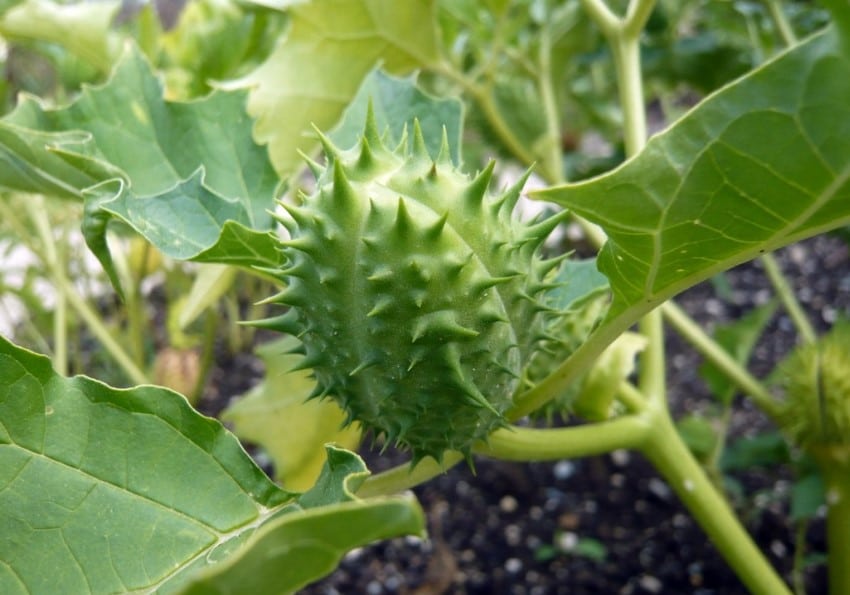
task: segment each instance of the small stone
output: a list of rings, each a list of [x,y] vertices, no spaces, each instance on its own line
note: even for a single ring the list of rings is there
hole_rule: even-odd
[[[506,526],[504,531],[505,539],[508,545],[515,547],[521,543],[522,532],[519,526],[514,524]]]
[[[510,574],[515,574],[521,571],[523,567],[522,561],[517,558],[509,558],[505,563],[505,568]]]
[[[553,467],[553,474],[557,480],[566,480],[574,474],[576,469],[575,464],[570,461],[564,460],[556,463]]]
[[[518,507],[518,502],[513,496],[507,495],[502,497],[499,503],[499,507],[502,512],[508,513],[512,513],[516,511]]]
[[[670,487],[662,480],[658,478],[651,478],[648,483],[648,490],[654,495],[660,499],[666,501],[670,499],[671,493]]]
[[[631,458],[631,455],[629,451],[624,449],[619,449],[614,451],[610,455],[611,459],[614,464],[620,467],[626,466],[629,462]]]
[[[663,583],[656,577],[651,575],[644,575],[639,579],[639,583],[642,588],[647,591],[651,593],[660,593],[663,587]]]

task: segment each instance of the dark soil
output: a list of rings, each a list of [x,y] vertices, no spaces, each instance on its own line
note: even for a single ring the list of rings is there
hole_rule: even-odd
[[[650,464],[636,453],[618,452],[604,456],[579,460],[526,464],[477,459],[475,475],[462,464],[414,490],[428,516],[430,539],[396,539],[351,552],[332,575],[302,592],[310,594],[537,594],[735,594],[747,591]],[[818,330],[826,330],[836,319],[850,316],[850,259],[846,243],[835,237],[822,237],[788,248],[777,255],[784,270]],[[762,550],[790,583],[795,547],[795,526],[789,519],[789,494],[794,477],[789,466],[751,467],[732,476],[742,490],[734,505]],[[727,273],[723,279],[695,287],[676,300],[697,320],[707,326],[735,319],[772,296],[772,291],[758,263],[749,263]],[[713,399],[697,372],[701,358],[673,334],[667,341],[671,407],[677,413],[713,410]],[[789,318],[779,311],[754,352],[751,368],[761,378],[794,346],[797,337]],[[772,429],[769,422],[748,402],[737,400],[732,421],[732,440]],[[219,372],[220,398],[244,391],[243,385],[228,393],[226,379],[258,375],[254,362],[239,359],[221,363],[238,366],[247,375]],[[826,568],[815,562],[806,566],[805,578],[808,594],[826,593]],[[823,519],[819,516],[809,526],[806,545],[809,555],[825,550]],[[365,452],[364,457],[375,473],[404,459]]]

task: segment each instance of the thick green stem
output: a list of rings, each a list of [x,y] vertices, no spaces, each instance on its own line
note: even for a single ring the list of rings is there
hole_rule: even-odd
[[[389,470],[369,477],[357,491],[357,497],[366,498],[396,493],[416,486],[446,471],[464,458],[461,453],[451,451],[444,454],[442,463],[438,463],[430,458],[422,460],[414,468],[409,464],[400,465]]]
[[[749,590],[756,595],[790,595],[790,591],[771,566],[744,528],[722,495],[712,484],[679,436],[667,412],[657,411],[652,420],[653,430],[641,450],[665,478],[723,556]]]
[[[634,449],[639,447],[646,439],[652,428],[644,417],[633,415],[627,415],[613,420],[565,428],[538,429],[517,427],[499,430],[490,435],[486,444],[476,449],[476,453],[504,460],[521,461],[541,461],[584,457],[603,454],[620,449]]]
[[[850,449],[844,447],[824,448],[812,453],[822,474],[826,490],[827,512],[826,522],[827,528],[827,558],[830,595],[845,595],[850,592]]]

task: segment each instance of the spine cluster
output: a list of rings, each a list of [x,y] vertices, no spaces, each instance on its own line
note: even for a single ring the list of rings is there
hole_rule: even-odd
[[[310,163],[317,177],[317,189],[297,206],[285,204],[286,215],[279,218],[291,236],[280,243],[288,265],[277,273],[287,287],[270,300],[290,307],[286,313],[262,324],[300,338],[305,356],[302,366],[313,370],[317,380],[316,396],[336,399],[350,419],[412,452],[414,463],[427,455],[439,460],[447,449],[469,454],[472,445],[500,426],[531,355],[550,340],[545,331],[556,313],[545,304],[546,278],[559,260],[541,260],[536,251],[562,217],[558,215],[534,224],[522,224],[512,215],[524,180],[500,195],[489,194],[492,164],[472,180],[452,167],[446,147],[435,161],[430,158],[417,125],[409,151],[406,138],[395,151],[386,148],[371,117],[357,149],[343,152],[324,139],[327,166]]]

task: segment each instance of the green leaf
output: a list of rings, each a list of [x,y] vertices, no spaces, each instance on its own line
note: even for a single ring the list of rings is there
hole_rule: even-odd
[[[820,508],[826,504],[826,490],[822,476],[819,473],[814,472],[806,474],[794,481],[791,488],[790,519],[796,521],[814,518]]]
[[[0,527],[0,593],[49,593],[120,592],[153,587],[168,579],[178,568],[222,543],[235,539],[292,495],[279,489],[257,468],[235,439],[217,421],[198,415],[180,395],[157,387],[147,386],[119,391],[83,376],[67,379],[54,374],[48,359],[19,348],[0,338]]]
[[[120,52],[120,39],[118,34],[111,29],[112,23],[122,3],[112,0],[94,3],[57,3],[47,0],[28,0],[11,8],[0,17],[0,35],[10,40],[21,41],[37,40],[60,44],[101,71],[109,72]]]
[[[262,527],[243,549],[224,563],[210,568],[203,572],[181,592],[194,595],[233,593],[289,593],[331,572],[338,564],[346,551],[376,540],[410,534],[424,536],[424,515],[412,496],[358,500],[352,493],[369,474],[361,458],[354,453],[334,447],[327,447],[327,460],[315,487],[300,496],[297,503],[281,511],[281,515]]]
[[[414,120],[418,120],[427,147],[432,158],[436,158],[439,153],[445,128],[452,160],[458,167],[461,162],[461,135],[463,127],[463,103],[457,98],[440,99],[426,94],[417,87],[414,77],[404,78],[393,77],[376,68],[367,76],[356,95],[344,113],[341,121],[328,136],[341,148],[350,148],[356,145],[362,135],[364,123],[370,101],[379,131],[389,129],[390,141],[386,144],[391,147],[400,141],[404,130],[412,133]]]
[[[205,575],[183,591],[184,595],[201,595],[281,593],[291,593],[335,569],[346,551],[378,540],[408,534],[424,535],[424,516],[411,496],[350,502],[306,511],[301,514],[281,517],[258,531],[242,555],[235,556],[224,564],[212,567]]]
[[[834,32],[827,31],[798,46],[707,99],[667,131],[653,138],[640,154],[610,174],[580,184],[559,186],[537,193],[537,197],[559,203],[603,227],[610,238],[599,257],[599,268],[610,280],[615,297],[609,316],[623,328],[653,307],[693,284],[772,249],[849,223],[850,214],[850,59],[841,53]]]
[[[364,78],[378,63],[390,74],[404,74],[438,60],[437,30],[433,0],[316,0],[295,6],[290,10],[291,22],[289,32],[263,64],[250,74],[230,85],[252,89],[248,109],[257,119],[254,134],[259,143],[268,144],[273,164],[282,177],[292,174],[302,163],[298,151],[311,152],[317,145],[317,139],[311,133],[311,124],[325,131],[335,124],[357,91]]]
[[[274,461],[276,478],[289,489],[300,491],[313,485],[327,458],[322,446],[333,442],[347,448],[355,448],[359,442],[360,432],[355,426],[341,429],[345,416],[341,409],[331,400],[306,400],[316,385],[309,370],[291,371],[303,358],[290,352],[298,342],[293,337],[286,338],[265,344],[256,350],[265,365],[267,372],[263,382],[225,410],[221,419],[231,424],[236,435],[244,440],[261,445]]]
[[[752,437],[745,437],[735,440],[724,450],[721,460],[721,467],[724,472],[747,470],[757,466],[770,467],[789,462],[790,458],[787,442],[781,434],[775,431],[761,433]]]
[[[172,592],[187,586],[200,571],[204,585],[226,586],[233,577],[257,588],[237,592],[289,592],[329,572],[348,549],[381,538],[424,533],[424,514],[411,497],[356,500],[352,494],[369,473],[357,454],[329,447],[328,461],[315,487],[299,497],[276,486],[258,468],[236,440],[218,421],[200,415],[177,393],[150,385],[120,391],[85,377],[62,378],[51,369],[49,359],[17,347],[0,337],[0,528],[0,592],[7,594],[100,593],[138,591]]]
[[[753,349],[767,324],[773,316],[776,310],[776,302],[769,302],[752,310],[738,320],[726,325],[718,326],[714,333],[714,337],[718,344],[730,354],[734,360],[743,365],[747,364]],[[709,361],[705,361],[699,368],[700,375],[705,379],[714,396],[723,404],[730,404],[736,392],[736,387],[722,371]]]
[[[270,232],[273,222],[267,211],[273,206],[279,183],[264,148],[255,144],[250,133],[250,120],[245,111],[245,94],[220,92],[190,103],[165,102],[161,86],[137,48],[130,46],[106,86],[86,88],[78,100],[62,109],[47,110],[31,98],[24,99],[15,111],[0,122],[0,160],[9,166],[0,175],[0,183],[9,188],[86,199],[84,230],[88,244],[118,286],[105,239],[107,225],[114,217],[128,224],[169,257],[235,264],[273,266],[280,263],[276,243]]]

